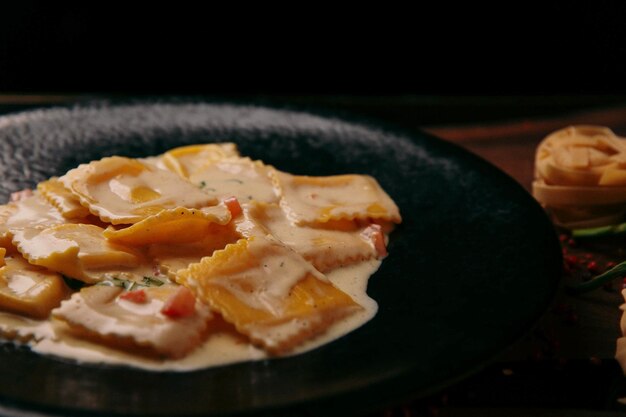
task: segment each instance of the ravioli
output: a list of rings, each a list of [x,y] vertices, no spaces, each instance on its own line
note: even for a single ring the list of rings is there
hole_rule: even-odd
[[[230,211],[223,205],[202,209],[189,209],[182,207],[164,210],[126,228],[117,230],[112,227],[104,231],[104,236],[111,241],[130,245],[139,246],[151,244],[167,244],[188,243],[201,240],[210,233],[210,229],[215,225],[225,225],[230,221],[231,217]],[[185,233],[179,233],[182,229]]]
[[[138,267],[142,262],[142,255],[137,250],[107,241],[103,234],[104,230],[98,226],[83,224],[64,224],[41,230],[37,229],[28,229],[22,232],[16,232],[13,241],[18,250],[31,264],[45,267],[51,270],[88,283],[94,283],[100,281],[106,273],[120,269]]]
[[[387,195],[374,178],[363,175],[341,175],[325,177],[297,176],[284,173],[275,173],[274,183],[277,191],[281,198],[280,204],[290,220],[298,224],[325,223],[329,221],[345,219],[352,220],[369,220],[374,219],[400,223],[401,219],[399,211],[392,199]]]
[[[218,204],[216,197],[203,192],[198,188],[169,171],[161,170],[133,159],[120,157],[109,157],[79,167],[69,172],[59,180],[78,197],[82,205],[88,207],[89,211],[104,221],[115,225],[136,223],[163,210],[179,207],[196,208],[206,207]]]
[[[90,215],[90,213],[88,209],[80,204],[80,200],[73,194],[56,178],[53,178],[38,184],[37,189],[41,195],[59,211],[64,218],[71,219],[83,219]]]
[[[17,210],[15,204],[8,204],[4,205],[0,205],[0,247],[5,249],[12,247],[12,235],[7,224],[8,218]]]
[[[223,249],[229,244],[234,243],[242,236],[233,229],[225,226],[213,225],[202,239],[188,243],[170,244],[153,244],[149,246],[148,253],[158,266],[161,272],[167,274],[174,280],[178,271],[187,268],[194,263],[198,263],[205,257],[211,256],[217,250]]]
[[[339,267],[366,260],[378,256],[377,251],[370,241],[363,236],[364,227],[360,227],[355,221],[345,220],[341,224],[333,223],[333,228],[325,228],[326,223],[316,227],[292,225],[281,208],[277,205],[252,204],[248,212],[250,217],[262,225],[275,237],[309,261],[319,271],[326,272]]]
[[[10,257],[3,258],[3,265],[0,269],[0,311],[12,312],[30,317],[41,319],[48,317],[52,309],[58,306],[62,300],[69,296],[70,292],[68,288],[60,275],[42,268],[31,265],[18,255]]]
[[[8,230],[9,234],[16,230],[30,229],[35,228],[44,228],[56,225],[63,224],[68,222],[57,209],[37,193],[17,202],[11,203],[7,209],[4,225]]]
[[[37,189],[16,193],[12,202],[0,206],[0,337],[31,343],[37,351],[71,358],[88,353],[84,360],[122,363],[154,369],[186,369],[300,353],[330,341],[369,321],[377,311],[377,303],[366,295],[366,281],[386,255],[387,234],[402,220],[397,206],[372,177],[352,174],[326,177],[295,176],[239,154],[234,143],[182,146],[159,155],[141,159],[112,156],[88,163],[38,184]]]
[[[220,143],[218,144],[191,145],[173,149],[165,153],[161,158],[164,166],[184,178],[188,178],[193,174],[204,167],[222,159],[232,157],[238,157],[239,153],[234,143]]]
[[[205,334],[212,315],[207,307],[198,302],[193,307],[193,312],[184,317],[174,318],[162,313],[168,299],[174,296],[179,289],[176,285],[166,284],[158,287],[149,287],[138,289],[144,294],[141,298],[128,296],[129,292],[120,287],[98,285],[85,288],[76,293],[53,312],[54,317],[68,324],[72,333],[78,337],[93,340],[120,349],[155,355],[175,358],[184,356],[200,344]]]
[[[346,294],[336,288],[306,260],[279,242],[269,238],[248,238],[231,245],[185,270],[179,271],[176,276],[177,281],[193,290],[201,299],[217,311],[239,331],[272,353],[283,353],[289,351],[306,339],[325,330],[333,322],[361,308]]]

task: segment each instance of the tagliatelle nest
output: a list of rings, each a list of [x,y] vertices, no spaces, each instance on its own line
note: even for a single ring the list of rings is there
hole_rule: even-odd
[[[535,161],[535,180],[533,184],[533,196],[551,212],[557,224],[574,229],[612,224],[621,222],[626,211],[626,139],[617,136],[609,128],[598,126],[571,126],[550,134],[538,145]]]

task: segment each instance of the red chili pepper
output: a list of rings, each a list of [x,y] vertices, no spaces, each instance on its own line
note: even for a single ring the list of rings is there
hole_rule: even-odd
[[[579,260],[577,256],[573,255],[568,255],[564,257],[564,260],[571,266],[577,265],[579,262]]]
[[[598,272],[599,268],[598,263],[595,261],[589,261],[586,266],[589,271],[592,272]]]

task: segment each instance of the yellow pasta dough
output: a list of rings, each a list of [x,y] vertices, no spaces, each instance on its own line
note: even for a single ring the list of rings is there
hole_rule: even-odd
[[[557,222],[564,226],[572,228],[597,226],[619,222],[626,211],[626,140],[615,135],[610,129],[599,126],[570,126],[548,135],[538,146],[535,161],[535,180],[533,184],[533,194],[538,201],[551,211]]]
[[[170,243],[174,244],[198,241],[208,234],[213,225],[225,225],[230,221],[231,215],[228,209],[222,205],[201,209],[189,209],[182,207],[164,210],[126,228],[118,230],[111,228],[104,231],[104,236],[111,241],[135,246]],[[179,233],[182,229],[186,233]]]
[[[8,311],[36,318],[45,318],[50,314],[51,310],[59,305],[63,299],[69,296],[69,290],[59,274],[31,265],[17,255],[11,257],[3,258],[4,265],[0,268],[0,311]]]

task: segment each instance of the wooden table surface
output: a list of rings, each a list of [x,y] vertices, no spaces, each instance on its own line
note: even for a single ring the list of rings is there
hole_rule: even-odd
[[[622,415],[626,408],[618,399],[626,397],[626,379],[613,357],[619,330],[621,295],[617,283],[612,290],[602,289],[583,296],[572,296],[560,291],[551,308],[525,338],[511,347],[479,373],[435,395],[375,412],[371,416],[437,416],[446,417],[501,416],[605,416]],[[323,108],[367,118],[371,117],[412,128],[421,128],[443,139],[451,141],[488,160],[518,181],[529,191],[533,175],[534,151],[540,140],[550,132],[572,124],[598,124],[610,127],[618,134],[626,134],[626,99],[617,97],[521,97],[342,97],[298,97],[277,98],[295,106]],[[23,96],[18,94],[0,95],[0,114],[40,107],[83,101],[94,97],[69,95]]]
[[[482,373],[452,388],[445,401],[436,409],[439,416],[466,416],[519,415],[558,416],[562,415],[591,416],[623,415],[626,409],[620,398],[626,397],[626,383],[620,367],[614,359],[616,340],[621,334],[619,324],[621,313],[619,307],[623,302],[620,292],[622,283],[614,283],[611,289],[600,289],[588,294],[575,296],[567,294],[561,289],[553,305],[530,334],[507,351]],[[610,107],[605,109],[580,110],[550,117],[491,123],[424,127],[427,131],[441,138],[454,142],[489,161],[515,179],[530,192],[534,168],[534,155],[537,145],[547,134],[569,125],[588,124],[608,126],[620,135],[626,135],[626,107]],[[577,242],[579,249],[601,256],[607,251],[594,247],[586,248],[583,243]],[[564,277],[564,284],[574,278]]]

